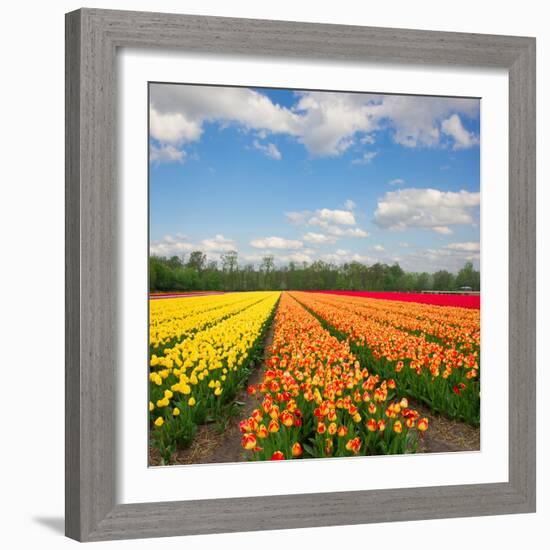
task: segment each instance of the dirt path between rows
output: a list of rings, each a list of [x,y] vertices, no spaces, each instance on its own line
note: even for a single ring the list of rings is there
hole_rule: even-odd
[[[215,430],[213,425],[207,425],[199,426],[195,437],[188,448],[175,452],[169,465],[179,465],[238,462],[246,461],[245,453],[241,446],[241,434],[239,428],[239,422],[249,416],[258,405],[257,397],[248,395],[246,387],[251,384],[256,385],[261,381],[265,366],[265,361],[268,357],[268,349],[271,345],[273,338],[274,322],[272,322],[265,337],[263,359],[253,370],[246,385],[237,396],[235,400],[244,404],[238,414],[230,420],[225,431],[221,433]],[[422,404],[409,400],[410,406],[418,411],[429,420],[429,428],[421,437],[417,453],[436,453],[470,451],[480,451],[480,429],[460,421],[454,421],[434,413],[428,408]],[[157,450],[150,448],[149,466],[157,466],[161,464],[160,456]]]
[[[244,404],[237,415],[230,420],[225,431],[221,434],[216,431],[212,425],[199,426],[196,435],[188,448],[175,452],[169,465],[201,464],[214,463],[240,462],[245,461],[245,452],[241,446],[241,434],[239,428],[239,421],[249,417],[252,412],[258,405],[257,397],[248,395],[246,388],[250,385],[256,385],[261,382],[268,353],[268,349],[271,345],[273,338],[274,322],[271,323],[264,340],[264,347],[263,360],[255,366],[245,386],[234,400]],[[150,466],[160,465],[160,457],[154,449],[150,449]]]
[[[429,429],[423,434],[418,449],[417,453],[434,453],[468,451],[480,451],[480,428],[468,424],[463,422],[449,419],[440,415],[434,414],[430,409],[423,405],[409,400],[411,407],[419,411],[420,415],[427,417],[429,421]]]

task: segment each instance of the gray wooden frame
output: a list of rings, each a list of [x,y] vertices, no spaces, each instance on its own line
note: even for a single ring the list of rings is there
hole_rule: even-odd
[[[437,518],[535,512],[535,38],[455,33],[120,11],[82,9],[66,15],[66,535],[84,541],[336,525]],[[117,187],[115,157],[116,128],[115,123],[115,55],[119,47],[166,48],[214,54],[238,54],[273,57],[392,62],[506,68],[509,72],[509,306],[509,481],[505,483],[208,500],[117,505],[114,498],[114,406],[117,347],[116,320],[116,267]]]

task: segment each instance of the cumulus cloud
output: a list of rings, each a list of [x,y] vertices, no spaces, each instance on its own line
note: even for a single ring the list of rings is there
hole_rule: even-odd
[[[379,200],[374,215],[374,221],[379,227],[397,230],[403,230],[411,227],[430,229],[442,234],[449,234],[452,230],[447,226],[458,225],[474,224],[474,212],[480,202],[480,193],[469,192],[463,190],[459,192],[445,192],[434,189],[423,189],[409,188],[396,191],[388,192]]]
[[[304,241],[313,244],[331,244],[337,242],[337,237],[314,232],[307,232],[303,237]]]
[[[343,236],[357,238],[364,238],[369,236],[369,233],[359,228],[350,228],[342,231],[341,235]]]
[[[355,202],[353,200],[349,199],[347,199],[344,204],[344,208],[347,210],[353,210],[356,206]]]
[[[441,126],[442,131],[447,135],[452,137],[454,141],[453,150],[469,148],[479,143],[479,140],[475,134],[466,130],[463,126],[460,118],[457,114],[453,114],[448,118],[442,121]]]
[[[373,249],[378,252],[381,252],[385,250],[384,246],[380,244],[377,244],[373,246]]]
[[[334,252],[323,254],[318,257],[322,260],[329,263],[342,264],[354,262],[358,262],[366,264],[370,264],[375,263],[376,260],[367,255],[362,254],[343,249],[339,249]]]
[[[151,163],[175,162],[184,163],[187,156],[186,152],[177,148],[172,145],[166,145],[158,147],[152,144],[150,148],[149,157]]]
[[[442,120],[453,114],[460,113],[470,117],[478,116],[479,108],[479,101],[475,99],[459,98],[428,98],[420,96],[405,96],[393,95],[391,96],[383,96],[376,114],[381,119],[386,119],[393,130],[393,138],[395,142],[406,147],[432,147],[440,145],[441,141],[440,125]]]
[[[365,152],[361,157],[353,160],[351,164],[357,164],[361,165],[370,164],[373,159],[378,155],[378,152]]]
[[[314,259],[311,252],[305,251],[296,252],[286,255],[278,256],[277,259],[279,262],[284,263],[292,262],[303,263],[301,262],[311,263]]]
[[[418,249],[402,257],[400,263],[403,268],[410,271],[423,272],[421,271],[433,272],[445,269],[451,272],[457,273],[464,265],[468,261],[473,263],[475,269],[479,269],[479,264],[480,256],[479,251],[471,250],[452,249],[448,247],[434,248]]]
[[[263,144],[257,140],[253,140],[253,147],[258,150],[262,152],[267,156],[275,160],[281,160],[282,156],[280,152],[276,146],[272,143]]]
[[[480,242],[454,242],[456,243],[451,243],[445,246],[444,248],[451,250],[466,252],[475,253],[480,251]]]
[[[187,119],[185,115],[179,112],[163,113],[158,112],[152,105],[150,111],[150,132],[151,136],[160,142],[165,143],[179,144],[198,140],[202,134],[202,128],[199,122]]]
[[[189,240],[187,236],[181,234],[177,234],[174,236],[170,235],[166,235],[160,240],[150,242],[150,255],[169,257],[174,256],[179,256],[195,249],[194,245]]]
[[[315,227],[317,231],[308,232],[303,237],[306,242],[317,244],[326,244],[336,242],[338,238],[366,238],[369,234],[364,230],[355,226],[356,222],[355,216],[352,210],[355,206],[352,200],[347,200],[345,204],[346,210],[336,209],[332,210],[327,208],[319,209],[313,212],[308,210],[285,213],[288,222],[294,225],[309,227]]]
[[[325,208],[316,211],[314,216],[308,220],[309,225],[319,225],[321,226],[326,223],[333,223],[343,225],[355,225],[356,221],[353,213],[348,210],[337,210],[339,209],[332,210]]]
[[[298,225],[307,224],[308,219],[312,216],[312,212],[308,210],[303,211],[286,212],[285,215],[286,219],[287,217],[287,221],[294,225]]]
[[[250,245],[255,248],[262,249],[266,249],[289,250],[299,249],[303,247],[303,242],[296,240],[290,240],[275,236],[271,236],[273,237],[268,237],[255,239],[250,242]]]
[[[442,144],[442,134],[453,140],[457,149],[468,143],[474,144],[477,138],[464,130],[462,124],[457,125],[453,116],[477,117],[479,109],[479,100],[409,96],[386,96],[356,93],[300,92],[295,106],[287,108],[272,102],[265,94],[249,89],[163,84],[151,85],[150,128],[152,137],[164,144],[178,145],[200,140],[205,122],[217,122],[223,125],[235,124],[247,130],[253,130],[260,139],[266,139],[270,133],[289,135],[304,145],[310,154],[318,156],[338,156],[353,146],[373,145],[377,131],[389,128],[395,142],[407,147],[434,147]],[[356,162],[367,163],[371,161],[377,153],[367,152]],[[447,121],[443,129],[442,120]]]
[[[361,138],[360,138],[359,142],[362,144],[372,144],[376,141],[374,136],[372,135],[366,135]]]
[[[214,237],[205,239],[200,242],[201,246],[199,247],[206,252],[211,252],[220,253],[232,251],[237,249],[236,243],[231,239],[226,238],[221,234],[216,234]]]
[[[265,95],[250,89],[242,88],[198,86],[163,84],[156,84],[151,87],[150,97],[151,101],[151,130],[154,138],[165,141],[179,141],[183,138],[191,141],[200,137],[196,129],[202,129],[202,124],[206,121],[221,121],[227,123],[237,123],[246,128],[297,135],[300,117],[291,111],[274,103]],[[169,130],[174,124],[176,119],[176,130]],[[183,132],[179,128],[186,128]]]
[[[389,181],[389,184],[392,185],[401,185],[405,184],[405,180],[400,178],[396,178]]]

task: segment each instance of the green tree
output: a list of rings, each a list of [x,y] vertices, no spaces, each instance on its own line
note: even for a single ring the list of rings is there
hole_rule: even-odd
[[[236,290],[236,276],[238,268],[238,252],[234,251],[229,251],[223,254],[221,258],[222,262],[223,270],[226,277],[225,290]]]
[[[458,288],[465,287],[469,287],[473,290],[479,290],[480,286],[480,273],[474,269],[472,262],[467,262],[464,266],[459,272],[456,278],[456,285]]]
[[[196,270],[199,274],[203,272],[206,266],[207,259],[206,254],[199,250],[191,252],[189,259],[187,263],[187,267],[191,268]]]
[[[433,289],[442,291],[449,290],[454,290],[456,286],[455,283],[455,276],[451,273],[445,270],[441,270],[433,274]]]

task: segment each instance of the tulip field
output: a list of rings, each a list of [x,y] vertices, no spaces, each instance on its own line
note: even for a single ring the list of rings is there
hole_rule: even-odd
[[[237,427],[235,436],[242,460],[275,460],[415,453],[430,430],[429,414],[476,427],[480,421],[480,311],[473,300],[464,300],[463,307],[444,305],[446,296],[421,295],[423,303],[411,299],[411,295],[377,297],[375,293],[282,291],[257,292],[151,297],[149,335],[149,397],[150,447],[158,453],[163,464],[170,464],[175,453],[192,445],[200,429],[213,425],[222,431],[233,422]],[[457,303],[457,296],[448,296],[450,303]],[[245,406],[243,394],[250,406]]]

